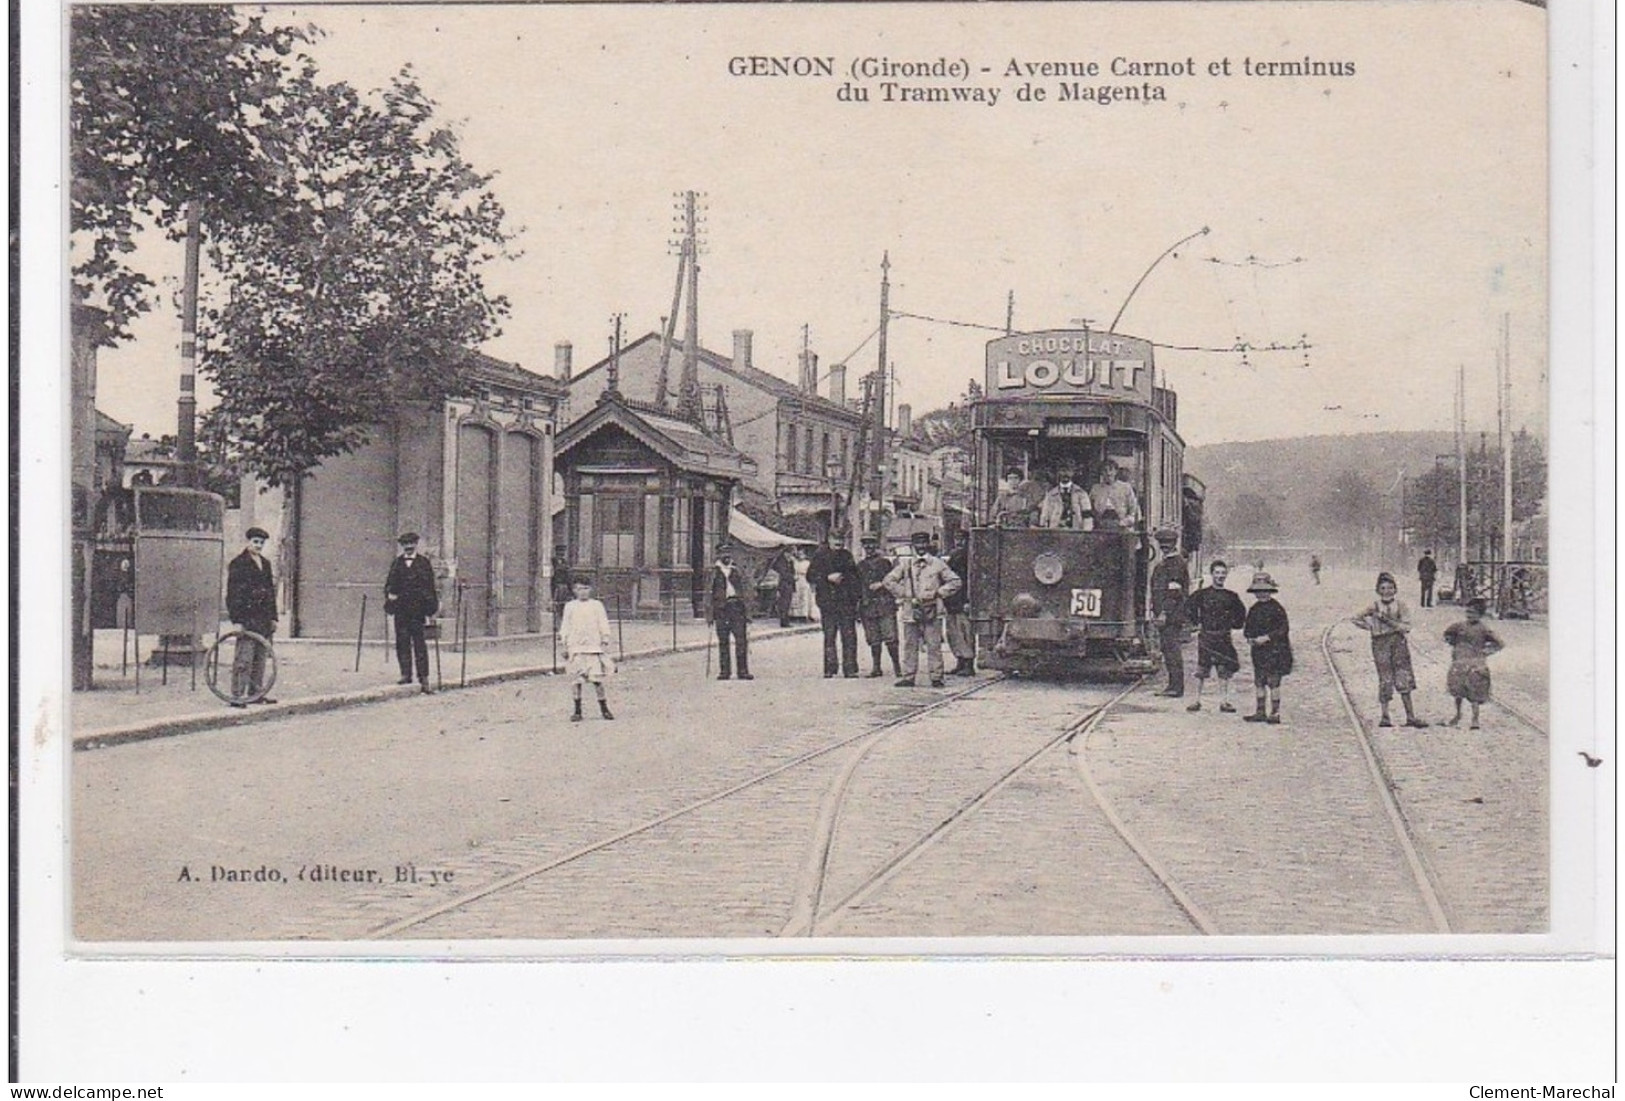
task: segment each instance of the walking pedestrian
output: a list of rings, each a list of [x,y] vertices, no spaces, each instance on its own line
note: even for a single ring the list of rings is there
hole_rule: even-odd
[[[717,545],[717,561],[712,568],[709,592],[708,619],[714,624],[719,646],[719,680],[731,680],[736,654],[739,680],[753,680],[748,663],[748,599],[754,588],[747,571],[733,560],[733,548],[730,541],[724,540]],[[733,642],[734,653],[730,653],[730,638]]]
[[[1378,599],[1352,619],[1355,624],[1370,632],[1372,653],[1379,681],[1378,691],[1381,714],[1378,727],[1392,727],[1388,705],[1396,692],[1400,695],[1405,713],[1407,727],[1425,728],[1429,724],[1416,716],[1411,699],[1415,681],[1407,639],[1411,626],[1408,608],[1397,596],[1397,584],[1392,574],[1385,571],[1378,575],[1376,589]]]
[[[1192,712],[1201,711],[1203,689],[1208,678],[1216,674],[1221,686],[1220,712],[1234,713],[1236,709],[1230,701],[1231,679],[1240,668],[1239,659],[1231,636],[1233,631],[1244,627],[1246,610],[1239,596],[1226,588],[1229,567],[1223,560],[1215,559],[1210,565],[1210,584],[1191,594],[1186,603],[1185,618],[1197,629],[1196,699],[1186,709]]]
[[[1151,611],[1157,622],[1160,647],[1167,678],[1166,686],[1160,695],[1170,698],[1183,698],[1184,691],[1183,645],[1186,633],[1185,605],[1190,583],[1187,563],[1177,548],[1180,533],[1170,528],[1162,528],[1153,535],[1161,557],[1151,576],[1150,587]]]
[[[1420,605],[1425,608],[1434,606],[1434,586],[1438,568],[1432,550],[1425,550],[1422,557],[1417,564],[1417,573],[1420,584]]]
[[[961,588],[962,581],[942,560],[929,553],[930,535],[925,532],[917,532],[911,537],[913,556],[902,560],[887,575],[884,583],[900,603],[903,626],[903,671],[896,687],[913,687],[917,677],[920,647],[925,646],[931,687],[943,687],[942,628],[942,598]]]
[[[270,534],[260,527],[250,527],[245,534],[245,549],[228,564],[226,606],[229,619],[242,630],[261,636],[269,646],[278,620],[275,586],[271,564],[263,553]],[[236,642],[231,675],[231,692],[236,701],[245,701],[258,695],[252,702],[269,704],[277,701],[261,694],[265,679],[266,649],[256,640],[239,637]],[[230,707],[244,708],[247,702],[230,702]]]
[[[592,597],[592,583],[583,576],[572,583],[573,599],[566,603],[561,619],[559,639],[566,661],[567,672],[573,677],[572,691],[573,709],[570,722],[582,721],[582,687],[589,682],[593,685],[602,717],[607,721],[615,718],[607,703],[605,679],[614,671],[613,661],[608,655],[613,638],[606,609],[602,602]]]
[[[1491,699],[1491,678],[1486,658],[1505,648],[1503,642],[1482,620],[1487,608],[1486,600],[1475,597],[1466,602],[1465,621],[1454,623],[1445,630],[1444,639],[1452,648],[1452,662],[1447,675],[1447,688],[1454,700],[1455,712],[1448,725],[1455,727],[1460,725],[1463,699],[1471,703],[1470,729],[1480,729],[1479,706]]]
[[[385,614],[395,618],[396,653],[401,675],[398,684],[412,684],[414,667],[421,691],[426,694],[433,693],[429,683],[429,664],[425,630],[425,622],[439,611],[439,602],[433,566],[428,557],[418,553],[419,535],[415,532],[406,532],[397,538],[401,550],[391,565],[385,583]]]
[[[864,588],[859,606],[859,613],[872,660],[870,678],[883,677],[881,653],[883,646],[890,657],[894,676],[901,678],[903,674],[899,652],[896,599],[884,582],[895,564],[881,552],[879,537],[865,534],[861,540],[864,556],[858,563],[859,576]]]
[[[955,666],[947,671],[948,675],[975,676],[975,641],[968,606],[968,536],[962,529],[954,535],[954,548],[945,561],[948,567],[962,582],[959,588],[943,598],[948,647],[955,658]]]
[[[858,677],[856,622],[863,588],[856,561],[851,553],[842,543],[842,531],[833,525],[824,544],[813,554],[808,570],[808,577],[813,586],[823,628],[823,676],[830,679],[838,673],[849,678]]]
[[[1281,688],[1282,678],[1291,673],[1293,666],[1289,620],[1285,609],[1275,597],[1278,588],[1267,572],[1258,572],[1247,590],[1256,598],[1245,619],[1242,635],[1251,643],[1251,660],[1254,676],[1256,706],[1254,713],[1243,717],[1248,722],[1280,723]],[[1266,714],[1266,700],[1270,707]]]
[[[1309,565],[1314,582],[1317,586],[1321,583],[1320,576],[1322,567],[1322,563],[1318,554],[1312,554]]]

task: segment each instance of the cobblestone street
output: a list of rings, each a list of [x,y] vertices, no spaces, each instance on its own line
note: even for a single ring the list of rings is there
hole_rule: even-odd
[[[398,940],[1180,935],[1431,933],[1430,913],[1336,688],[1321,639],[1339,668],[1453,932],[1541,932],[1548,908],[1545,734],[1491,704],[1484,729],[1373,729],[1374,677],[1361,633],[1342,619],[1359,607],[1365,578],[1332,574],[1321,588],[1285,584],[1297,659],[1280,726],[1246,724],[1212,706],[1195,715],[1142,684],[1083,727],[1079,725],[1129,686],[950,677],[948,690],[893,688],[890,678],[820,679],[817,634],[758,636],[751,652],[755,682],[708,680],[704,651],[668,653],[626,663],[609,688],[616,721],[567,722],[569,685],[562,677],[522,676],[425,697],[415,695],[76,752],[72,764],[74,932],[85,941]],[[1529,622],[1507,624],[1509,675],[1496,684],[1528,718],[1542,717],[1544,630]],[[1445,719],[1443,630],[1455,608],[1420,610],[1414,642],[1423,714]],[[1242,671],[1234,700],[1250,710],[1250,677]]]

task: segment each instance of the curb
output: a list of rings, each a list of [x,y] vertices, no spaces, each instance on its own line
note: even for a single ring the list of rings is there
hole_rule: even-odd
[[[251,725],[286,717],[335,710],[390,700],[417,697],[421,692],[414,686],[393,685],[307,698],[242,710],[229,709],[226,713],[208,713],[158,720],[99,731],[72,738],[73,751],[89,751],[196,732]],[[563,675],[550,666],[530,666],[471,674],[463,685],[448,685],[439,691],[448,692],[535,677]],[[624,662],[702,651],[714,644],[713,639],[703,643],[688,643],[678,647],[630,651],[617,660]],[[821,629],[817,623],[789,628],[775,628],[752,641],[809,633]]]

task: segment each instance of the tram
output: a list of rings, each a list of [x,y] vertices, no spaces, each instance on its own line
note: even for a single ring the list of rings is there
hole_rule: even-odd
[[[1203,495],[1201,483],[1183,473],[1184,443],[1177,430],[1177,394],[1157,384],[1152,344],[1143,338],[1086,330],[1048,330],[1004,336],[987,344],[985,396],[971,408],[976,457],[969,551],[968,603],[984,667],[1022,673],[1073,675],[1100,679],[1151,674],[1161,667],[1149,606],[1149,576],[1158,551],[1153,534],[1162,529],[1175,531],[1188,559],[1200,545]],[[1065,510],[1057,509],[1061,472],[1071,471],[1073,486],[1123,507],[1098,509],[1068,490]],[[1105,491],[1101,478],[1108,466],[1134,492]]]

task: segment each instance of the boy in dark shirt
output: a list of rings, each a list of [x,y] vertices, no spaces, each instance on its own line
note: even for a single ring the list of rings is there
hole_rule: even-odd
[[[1186,708],[1193,712],[1201,710],[1201,696],[1207,678],[1216,672],[1222,687],[1221,712],[1234,713],[1236,709],[1230,701],[1230,680],[1239,669],[1239,659],[1231,637],[1231,632],[1244,626],[1246,610],[1239,596],[1225,588],[1229,566],[1217,558],[1210,566],[1211,585],[1197,590],[1186,602],[1185,619],[1197,628],[1196,700]]]
[[[1251,643],[1251,657],[1254,674],[1256,704],[1254,714],[1244,716],[1244,721],[1280,724],[1280,691],[1282,678],[1292,671],[1293,662],[1287,612],[1273,596],[1279,590],[1267,572],[1257,572],[1248,590],[1257,600],[1247,612],[1242,634]],[[1266,699],[1270,707],[1266,715]]]

